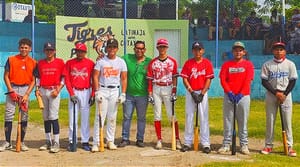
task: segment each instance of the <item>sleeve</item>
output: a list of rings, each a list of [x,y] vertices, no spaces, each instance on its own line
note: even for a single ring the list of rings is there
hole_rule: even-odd
[[[176,59],[173,59],[174,65],[173,72],[172,73],[172,77],[178,77],[179,73],[178,75],[178,67]]]
[[[228,73],[228,68],[226,63],[222,65],[220,73],[220,81],[225,93],[227,93],[231,91],[231,90],[227,82],[227,78],[229,74]]]
[[[264,63],[261,70],[261,79],[264,79],[268,80],[269,75],[269,71],[267,67],[267,63]]]
[[[33,75],[37,78],[40,78],[39,69],[38,71],[39,64],[37,64],[33,71]]]
[[[184,78],[188,78],[189,77],[188,68],[189,64],[188,66],[189,62],[188,64],[189,61],[185,62],[185,63],[183,67],[181,72],[181,76]]]
[[[70,69],[71,71],[70,66],[70,62],[67,62],[63,73],[64,73],[65,78],[65,82],[67,90],[68,91],[70,96],[73,96],[74,94],[73,87],[72,89],[71,81],[70,76],[71,78],[70,73]]]
[[[5,68],[4,66],[5,70],[5,71],[9,71],[10,67],[9,60],[9,58],[8,58],[5,64]]]
[[[291,61],[290,69],[290,73],[289,80],[298,79],[298,77],[296,67],[294,63],[292,62]]]
[[[148,92],[152,92],[153,90],[153,82],[152,84],[153,78],[153,74],[152,67],[153,61],[151,61],[148,66],[147,77],[146,77],[148,81]]]
[[[122,67],[121,72],[127,72],[128,71],[127,66],[125,60],[121,59],[120,59],[122,62]]]
[[[214,73],[212,63],[209,61],[207,61],[208,66],[206,76],[206,78],[211,79],[215,78],[214,77]]]
[[[244,82],[242,89],[240,92],[241,93],[244,95],[248,94],[248,92],[250,92],[251,87],[251,83],[254,78],[254,68],[253,64],[249,61],[249,64],[247,66],[247,74],[245,79]]]

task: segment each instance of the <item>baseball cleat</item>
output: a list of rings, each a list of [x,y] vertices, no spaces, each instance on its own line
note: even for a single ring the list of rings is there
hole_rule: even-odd
[[[25,144],[23,141],[21,144],[21,150],[24,151],[28,151],[29,149]]]
[[[264,147],[266,148],[262,148],[264,149],[262,150],[261,151],[262,154],[266,154],[266,155],[271,153],[272,152],[272,148],[268,147]]]
[[[159,150],[160,149],[162,149],[162,141],[160,140],[158,140],[156,145],[155,148]]]
[[[90,151],[95,152],[99,152],[99,146],[97,145],[93,145],[92,148],[92,150]]]
[[[241,153],[247,155],[251,154],[250,153],[250,152],[247,145],[242,145],[241,148]]]
[[[118,147],[124,147],[128,145],[130,145],[130,141],[128,140],[122,140],[121,143],[119,143]]]
[[[191,147],[187,145],[183,145],[182,149],[179,151],[184,152],[192,150],[191,149]]]
[[[117,148],[117,146],[112,142],[108,142],[107,144],[107,148],[111,150],[116,150]]]
[[[181,148],[182,150],[182,145],[180,140],[178,138],[176,141],[176,149],[180,150]]]
[[[136,142],[136,146],[141,147],[145,147],[144,142],[141,140],[137,140]]]
[[[228,145],[223,145],[218,151],[218,153],[223,154],[230,151],[230,146]]]
[[[203,149],[203,153],[206,153],[207,154],[211,152],[211,151],[210,147],[204,147]]]
[[[51,145],[50,152],[52,153],[56,153],[60,151],[60,148],[58,147],[60,147],[58,143],[56,142],[55,141],[52,147]]]
[[[11,150],[12,149],[12,145],[8,142],[6,141],[3,143],[2,144],[0,147],[0,152],[3,152],[5,150]]]
[[[49,150],[51,147],[51,141],[50,140],[46,140],[46,143],[39,148],[39,151]]]

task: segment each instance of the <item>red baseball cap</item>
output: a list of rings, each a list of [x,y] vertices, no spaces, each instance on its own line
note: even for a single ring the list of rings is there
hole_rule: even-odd
[[[85,44],[84,43],[80,43],[80,42],[75,45],[75,50],[84,51],[82,52],[87,52],[87,48]]]
[[[272,46],[272,50],[273,49],[277,47],[281,47],[285,49],[285,43],[284,43],[280,41],[278,42],[274,42]]]
[[[163,38],[161,38],[157,40],[157,44],[156,45],[157,47],[161,46],[165,46],[168,47],[168,43],[167,39]]]

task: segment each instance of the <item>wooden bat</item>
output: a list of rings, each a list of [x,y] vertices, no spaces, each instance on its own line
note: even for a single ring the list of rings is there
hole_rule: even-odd
[[[175,126],[175,120],[174,111],[175,113],[174,108],[174,101],[172,101],[172,140],[171,144],[172,142],[172,146],[171,150],[175,151],[176,149],[176,141]]]
[[[36,94],[36,98],[38,102],[38,104],[40,109],[44,109],[44,105],[42,99],[40,95],[36,93],[35,96]],[[40,89],[36,88],[37,91]]]
[[[196,108],[196,117],[195,122],[196,120],[195,124],[194,133],[194,151],[198,151],[199,145],[198,147],[199,141],[199,135],[198,120],[198,111],[199,103],[197,103]]]
[[[19,105],[18,120],[17,132],[16,147],[16,152],[20,152],[21,150],[21,109]]]
[[[73,143],[71,151],[74,152],[78,151],[77,150],[77,146],[76,139],[77,139],[76,132],[77,131],[76,126],[75,119],[76,121],[76,111],[75,106],[76,108],[76,103],[72,103],[74,104],[73,107],[73,128],[72,141],[72,145]]]
[[[233,125],[232,140],[232,149],[231,147],[232,152],[231,150],[232,155],[235,155],[236,153],[236,129],[235,124],[236,110],[236,104],[234,101],[233,105],[234,109],[233,107]]]
[[[100,152],[104,152],[104,139],[103,132],[104,134],[103,129],[102,123],[101,110],[101,103],[98,102],[98,108],[99,114],[98,112],[99,118],[99,139],[100,141],[99,146],[99,150]]]
[[[280,117],[281,119],[282,133],[283,142],[284,152],[285,155],[288,155],[288,150],[287,137],[283,121],[282,105],[280,103],[279,107]]]

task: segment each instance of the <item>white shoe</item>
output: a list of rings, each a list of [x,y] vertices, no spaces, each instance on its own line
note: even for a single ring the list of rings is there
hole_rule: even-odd
[[[0,152],[3,152],[4,150],[8,150],[12,149],[12,146],[9,142],[5,141],[5,143],[4,141],[0,147]]]
[[[92,152],[99,152],[99,149],[98,145],[93,145],[92,148]]]
[[[50,140],[46,140],[46,143],[39,148],[39,151],[43,151],[48,150],[51,148],[51,144]]]
[[[160,140],[158,140],[155,148],[159,150],[160,149],[162,149],[162,141]]]
[[[241,148],[241,153],[247,155],[251,154],[250,153],[247,145],[242,145]]]
[[[110,141],[110,142],[107,143],[107,148],[111,150],[116,150],[117,148],[117,147],[114,143]]]
[[[29,149],[25,144],[23,141],[21,144],[21,151],[28,151]]]
[[[182,145],[179,139],[177,139],[176,142],[176,149],[179,149],[179,151],[182,147]]]
[[[52,147],[51,145],[50,152],[52,153],[56,153],[60,151],[60,147],[58,143],[56,142],[55,141]]]
[[[218,151],[218,153],[223,154],[230,151],[230,146],[228,145],[223,145]]]

